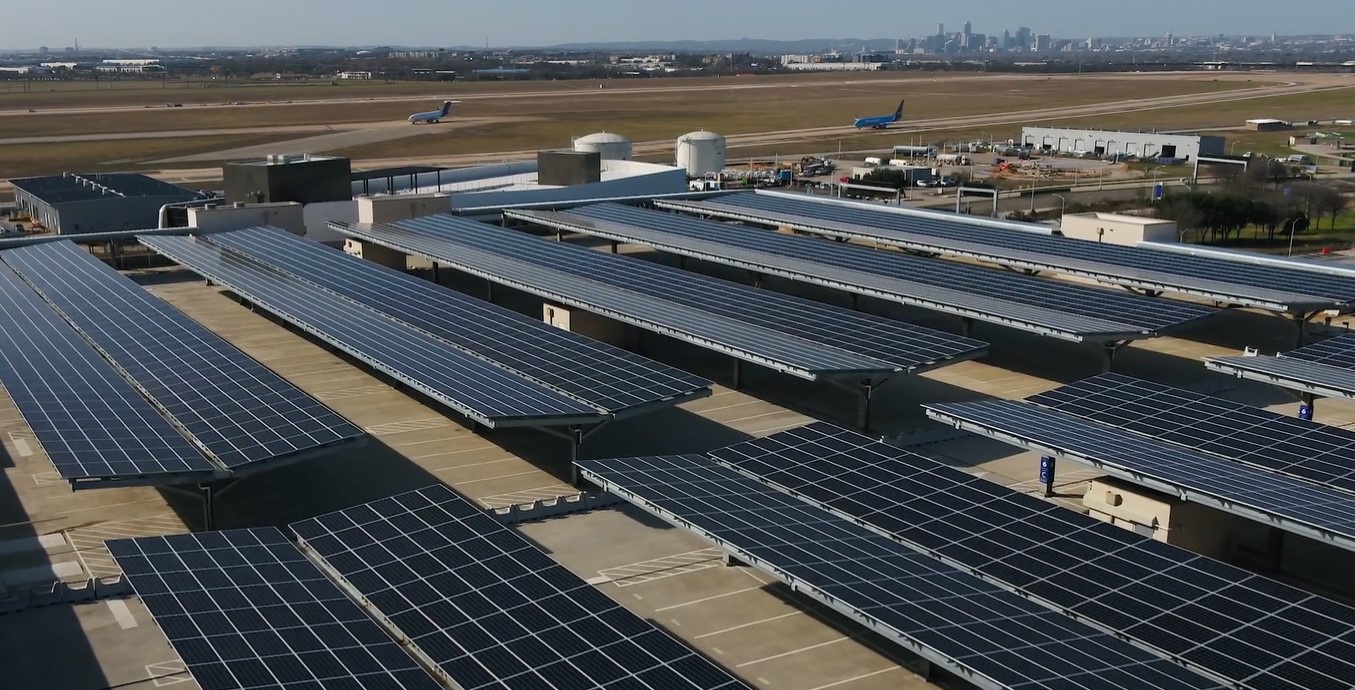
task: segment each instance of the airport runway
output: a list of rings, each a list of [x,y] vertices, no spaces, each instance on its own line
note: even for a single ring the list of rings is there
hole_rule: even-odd
[[[619,94],[649,94],[688,91],[724,91],[816,87],[859,84],[866,86],[912,85],[989,79],[995,81],[1037,81],[1085,79],[1089,77],[1132,80],[1141,79],[1153,80],[1173,77],[1200,80],[1205,79],[1235,81],[1276,75],[1262,73],[1142,72],[1130,73],[1034,75],[1028,74],[980,74],[972,73],[936,75],[913,73],[906,77],[884,79],[845,75],[842,80],[784,81],[761,81],[754,79],[727,78],[732,83],[687,85],[643,86],[641,81],[607,80],[605,89],[594,88],[597,81],[564,81],[556,88],[517,92],[489,92],[456,94],[453,87],[444,95],[431,94],[381,97],[284,100],[248,102],[238,106],[226,103],[198,104],[184,104],[186,109],[249,108],[363,103],[372,102],[429,102],[446,98],[462,101],[558,97],[599,97]],[[147,105],[135,105],[74,108],[38,108],[39,115],[89,114],[145,111]],[[0,117],[35,115],[26,109],[0,109]],[[1288,75],[1309,82],[1339,75]],[[223,98],[230,97],[228,92],[223,92]]]
[[[1092,104],[1004,112],[964,117],[906,121],[899,126],[884,130],[859,132],[849,127],[836,126],[731,135],[727,136],[726,149],[734,149],[793,143],[843,134],[897,137],[901,133],[913,133],[942,129],[955,130],[1166,109],[1194,105],[1240,101],[1341,89],[1355,88],[1355,80],[1335,81],[1323,79],[1304,82],[1289,82],[1222,93],[1201,93],[1152,98],[1129,99]],[[370,168],[409,164],[425,164],[460,166],[502,161],[533,159],[537,149],[469,154],[355,161]],[[674,141],[667,139],[633,143],[634,155],[653,155],[671,150]],[[166,171],[166,175],[185,176],[184,180],[210,180],[219,175],[219,168]],[[288,142],[257,147],[261,151],[277,153],[279,147],[289,148]],[[193,157],[202,160],[221,160],[223,152],[212,152]]]

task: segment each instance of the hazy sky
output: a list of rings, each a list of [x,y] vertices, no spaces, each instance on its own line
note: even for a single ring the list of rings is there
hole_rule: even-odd
[[[952,32],[972,20],[975,33],[996,33],[1022,25],[1063,37],[1178,34],[1285,34],[1355,32],[1355,0],[1046,0],[756,0],[737,2],[686,0],[497,0],[235,0],[219,3],[176,0],[19,0],[4,9],[5,24],[13,29],[0,36],[0,48],[63,47],[78,39],[82,46],[305,45],[482,45],[487,38],[491,45],[543,45],[570,42],[753,38],[893,38],[933,34],[940,21]]]

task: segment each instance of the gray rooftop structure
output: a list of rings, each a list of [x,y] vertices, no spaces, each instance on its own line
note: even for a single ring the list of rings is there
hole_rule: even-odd
[[[164,205],[196,200],[206,197],[200,192],[175,185],[140,174],[120,173],[76,174],[65,172],[61,175],[12,179],[17,207],[31,216],[36,224],[62,235],[139,229],[157,226],[159,210]]]

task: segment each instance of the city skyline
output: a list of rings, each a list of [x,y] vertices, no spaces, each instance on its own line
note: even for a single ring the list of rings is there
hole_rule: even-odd
[[[900,12],[898,3],[881,0],[858,0],[847,12],[816,0],[783,0],[766,13],[748,12],[747,6],[705,5],[640,6],[615,0],[578,0],[572,3],[518,0],[507,11],[501,6],[456,6],[424,0],[410,0],[377,10],[369,3],[352,0],[330,0],[313,10],[300,5],[237,0],[228,13],[213,13],[206,21],[182,11],[182,4],[165,0],[125,0],[119,4],[92,0],[68,0],[60,5],[25,3],[6,11],[12,25],[24,30],[9,33],[0,49],[71,46],[76,40],[91,47],[321,45],[494,46],[548,46],[572,43],[727,40],[745,38],[775,40],[916,38],[935,34],[937,25],[946,24],[956,33],[969,21],[975,33],[994,35],[1023,26],[1057,37],[1135,37],[1174,34],[1178,36],[1338,34],[1355,31],[1348,0],[1296,0],[1277,13],[1273,4],[1252,0],[1192,0],[1187,3],[1147,0],[1129,6],[1090,5],[1080,0],[1034,0],[996,5],[980,0],[955,0],[942,6],[912,7]],[[1333,25],[1332,19],[1348,22],[1351,26]]]

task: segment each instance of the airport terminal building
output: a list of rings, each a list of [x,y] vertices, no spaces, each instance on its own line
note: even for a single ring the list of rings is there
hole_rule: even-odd
[[[1022,144],[1040,151],[1066,154],[1103,156],[1125,154],[1146,158],[1173,158],[1192,161],[1201,155],[1220,155],[1225,153],[1225,141],[1224,137],[1087,129],[1036,127],[1024,127],[1022,131]]]

